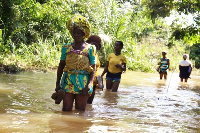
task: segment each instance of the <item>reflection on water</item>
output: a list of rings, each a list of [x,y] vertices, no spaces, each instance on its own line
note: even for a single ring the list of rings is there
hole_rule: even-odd
[[[104,90],[104,91],[97,90],[94,101],[92,105],[87,105],[87,108],[85,112],[74,110],[71,112],[61,112],[61,105],[56,105],[50,97],[54,90],[56,77],[56,73],[39,73],[23,72],[18,74],[0,74],[0,132],[4,133],[15,132],[53,132],[51,133],[57,132],[61,133],[70,132],[87,132],[91,133],[102,132],[140,132],[200,132],[200,91],[199,76],[192,75],[192,79],[189,79],[188,83],[181,83],[177,73],[169,73],[167,81],[159,80],[159,74],[132,72],[127,72],[122,75],[122,80],[117,93]]]

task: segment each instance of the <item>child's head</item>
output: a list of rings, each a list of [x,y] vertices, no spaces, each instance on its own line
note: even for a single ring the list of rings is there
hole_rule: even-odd
[[[183,57],[184,61],[185,60],[190,56],[188,54],[184,54]]]
[[[115,44],[117,43],[121,46],[121,50],[123,47],[123,42],[121,41],[116,41]]]
[[[86,42],[96,46],[97,50],[100,50],[101,48],[101,38],[99,36],[95,35],[91,35],[86,41]]]
[[[162,56],[166,56],[167,52],[168,51],[162,51]]]
[[[121,51],[121,50],[123,47],[123,42],[121,41],[116,41],[115,44],[114,48],[116,52],[117,51]]]

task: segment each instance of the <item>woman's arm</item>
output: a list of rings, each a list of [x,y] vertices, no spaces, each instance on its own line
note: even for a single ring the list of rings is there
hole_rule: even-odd
[[[63,72],[63,70],[65,66],[66,65],[65,60],[60,60],[60,62],[57,70],[57,74],[56,87],[56,91],[60,89],[60,82]]]
[[[169,59],[167,60],[168,68],[166,69],[169,69],[170,65],[170,60]]]
[[[124,71],[126,71],[126,63],[122,63],[122,65],[118,64],[115,65],[116,67],[121,69],[122,73]]]
[[[94,83],[93,82],[95,76],[96,68],[96,64],[95,64],[91,66],[93,69],[94,70],[90,73],[88,86],[90,86]]]
[[[122,66],[121,64],[122,67],[121,69],[124,73],[126,70],[126,63],[122,63]]]
[[[93,84],[93,81],[95,76],[96,68],[96,64],[95,64],[91,66],[93,69],[94,70],[90,73],[89,78],[89,82],[88,83],[83,90],[81,90],[82,93],[80,94],[88,94],[88,92]]]
[[[101,77],[103,77],[106,72],[107,74],[108,69],[109,61],[107,61],[103,72],[102,71]]]
[[[88,94],[88,92],[93,84],[94,76],[95,78],[96,66],[96,47],[92,46],[91,48],[90,46],[89,55],[89,60],[91,65],[92,63],[91,68],[92,66],[93,70],[89,75],[89,79],[88,83],[82,91],[81,89],[82,94]]]
[[[190,63],[190,69],[191,67],[190,73],[191,75],[192,69],[192,65]]]

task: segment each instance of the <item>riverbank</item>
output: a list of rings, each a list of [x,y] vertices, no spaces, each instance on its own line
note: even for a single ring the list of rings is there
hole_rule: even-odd
[[[0,64],[0,72],[12,73],[16,73],[24,71],[40,72],[45,72],[43,73],[50,72],[55,72],[57,71],[57,67],[47,68],[48,69],[33,67],[28,67],[26,68],[20,67],[13,65],[6,65]],[[193,68],[192,75],[200,76],[200,69]],[[100,67],[98,73],[100,74],[102,73],[104,68],[102,67]],[[180,71],[176,70],[172,70],[174,71],[169,71],[169,73],[177,73]],[[143,72],[146,73],[157,73],[156,69],[154,72]],[[132,71],[130,70],[128,70],[125,73],[127,74]],[[140,71],[133,71],[136,72],[142,72]]]
[[[46,72],[44,73],[49,72],[56,71],[57,69],[57,67],[47,68],[43,69],[45,68],[31,67],[19,67],[15,65],[6,65],[0,64],[0,72],[12,73],[16,73],[26,71],[31,71],[35,72],[33,71],[42,72]]]

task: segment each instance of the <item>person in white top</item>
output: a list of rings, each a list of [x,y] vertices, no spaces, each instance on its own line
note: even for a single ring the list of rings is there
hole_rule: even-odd
[[[189,59],[189,55],[188,54],[184,54],[183,56],[183,60],[180,61],[179,66],[179,72],[180,70],[179,76],[181,80],[182,83],[184,78],[185,80],[186,83],[189,77],[190,79],[190,75],[192,71],[192,65],[191,61],[187,60],[188,57]]]

